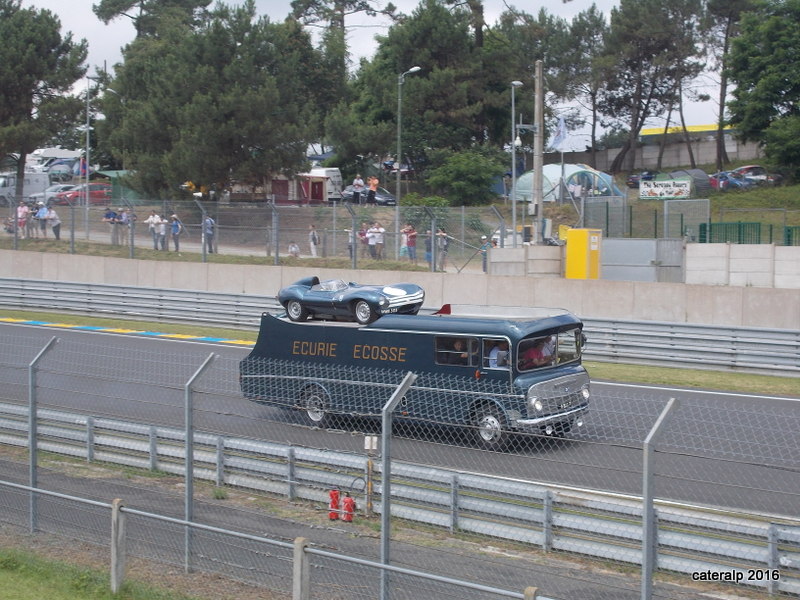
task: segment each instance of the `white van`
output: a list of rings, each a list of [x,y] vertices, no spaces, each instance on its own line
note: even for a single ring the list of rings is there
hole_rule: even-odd
[[[22,195],[23,200],[28,201],[29,197],[33,194],[43,193],[51,184],[49,175],[47,173],[25,172],[24,177]],[[0,206],[5,206],[16,205],[16,191],[17,175],[13,172],[0,173]]]

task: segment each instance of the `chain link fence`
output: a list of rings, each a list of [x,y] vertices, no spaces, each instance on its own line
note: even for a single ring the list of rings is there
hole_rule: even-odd
[[[375,516],[382,511],[379,451],[364,448],[365,436],[380,434],[380,409],[403,378],[402,372],[382,369],[350,369],[272,361],[260,373],[278,382],[270,403],[250,402],[241,391],[240,363],[247,350],[209,346],[135,338],[61,336],[46,349],[47,334],[4,326],[0,331],[0,403],[11,406],[0,417],[0,447],[7,449],[0,464],[0,479],[17,483],[28,481],[30,467],[40,488],[101,502],[120,497],[133,512],[129,526],[129,554],[179,566],[191,557],[191,568],[211,571],[286,594],[290,593],[291,553],[284,545],[304,534],[322,554],[310,558],[315,597],[377,598],[382,589]],[[528,585],[555,599],[641,598],[642,578],[630,576],[642,563],[642,526],[649,512],[642,504],[643,480],[650,483],[657,503],[653,543],[656,553],[649,598],[699,598],[713,590],[737,591],[719,576],[742,574],[741,589],[789,597],[800,593],[800,437],[800,406],[796,400],[681,393],[678,406],[665,418],[649,464],[644,449],[669,399],[659,390],[596,384],[584,426],[558,437],[522,432],[504,453],[479,448],[472,424],[455,425],[450,410],[459,410],[458,381],[420,372],[406,399],[437,403],[437,412],[418,420],[405,419],[403,401],[396,412],[391,445],[392,472],[391,545],[393,566],[507,591],[508,595],[460,589],[451,581],[432,582],[412,573],[391,573],[391,598],[450,597],[520,597]],[[107,546],[107,513],[104,508],[38,496],[37,530]],[[321,410],[298,392],[298,381],[323,389],[341,389],[354,400],[346,411]],[[25,528],[30,512],[30,493],[3,489],[0,511],[1,520]],[[12,452],[26,433],[29,405],[37,408],[35,440],[41,453],[74,455],[79,461],[41,459]],[[335,488],[357,501],[352,522],[329,518],[329,493]],[[126,478],[101,473],[101,465],[119,463],[138,469]],[[459,395],[503,393],[488,382],[477,382]],[[186,514],[195,522],[226,530],[186,531]],[[453,398],[433,397],[448,387]],[[198,487],[181,476],[193,472]],[[697,573],[718,574],[708,583]],[[193,439],[191,468],[185,460]],[[98,471],[75,466],[85,460]],[[166,524],[150,514],[176,519]],[[265,538],[244,539],[236,531]]]

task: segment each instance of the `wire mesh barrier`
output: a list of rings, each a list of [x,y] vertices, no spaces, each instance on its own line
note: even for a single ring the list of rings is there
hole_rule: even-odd
[[[420,573],[390,573],[390,597],[520,597],[528,585],[553,598],[639,598],[642,581],[628,571],[643,563],[643,541],[657,550],[650,598],[696,598],[741,575],[741,588],[787,596],[800,594],[800,480],[798,474],[800,405],[788,399],[686,394],[663,422],[650,464],[644,451],[669,398],[660,390],[596,385],[581,427],[554,432],[515,431],[502,451],[487,450],[481,431],[487,422],[470,413],[470,398],[515,397],[514,391],[489,380],[464,381],[421,371],[399,403],[391,433],[391,566]],[[100,502],[122,497],[130,513],[128,550],[135,555],[177,566],[187,561],[185,514],[199,527],[190,537],[190,565],[289,594],[292,555],[287,547],[299,534],[309,539],[310,580],[320,596],[376,598],[384,589],[375,519],[384,512],[382,452],[364,444],[369,435],[382,435],[381,409],[403,379],[401,371],[285,361],[242,362],[247,350],[194,345],[145,339],[63,336],[46,348],[47,332],[0,328],[0,443],[4,449],[0,479],[19,484],[29,480],[30,407],[36,409],[35,446],[53,456],[73,457],[114,473],[112,463],[136,468],[141,477],[92,476],[92,486],[67,458],[34,465],[39,488]],[[36,529],[101,545],[109,544],[105,509],[37,496]],[[31,518],[30,493],[1,488],[0,519],[24,528]],[[648,514],[643,487],[646,473],[655,495],[655,533],[644,532]],[[459,589],[456,582],[499,590]],[[355,503],[350,515],[343,502],[348,493]],[[448,581],[424,578],[431,573]]]
[[[365,205],[278,206],[270,203],[229,203],[170,202],[138,205],[129,209],[133,217],[127,225],[106,223],[108,207],[96,207],[63,215],[62,240],[87,241],[129,249],[129,256],[157,258],[178,254],[194,253],[206,260],[215,253],[238,256],[262,257],[268,262],[286,262],[296,258],[338,259],[363,265],[391,261],[414,264],[422,268],[459,272],[471,264],[470,269],[479,270],[482,262],[474,257],[482,244],[481,236],[493,237],[502,245],[506,239],[506,225],[502,216],[494,207],[439,208],[408,206],[401,207]],[[21,249],[35,248],[39,240],[19,240]],[[427,261],[428,254],[440,256],[435,265]],[[110,207],[115,212],[125,207]]]

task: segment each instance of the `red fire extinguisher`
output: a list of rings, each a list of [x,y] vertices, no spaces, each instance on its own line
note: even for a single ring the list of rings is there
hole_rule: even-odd
[[[329,520],[337,520],[339,517],[339,509],[340,493],[338,489],[331,489],[329,492],[330,503],[329,504]]]
[[[343,500],[342,501],[342,521],[347,522],[352,522],[354,513],[356,508],[356,504],[354,499],[350,495],[347,491]]]

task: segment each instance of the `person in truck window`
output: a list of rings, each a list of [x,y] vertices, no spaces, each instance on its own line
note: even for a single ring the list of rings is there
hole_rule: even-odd
[[[505,340],[498,340],[491,349],[488,356],[488,364],[489,368],[508,368],[508,342]]]
[[[526,370],[551,364],[553,357],[553,347],[550,343],[552,336],[548,336],[526,341],[520,344],[520,357],[518,366],[519,370]]]

